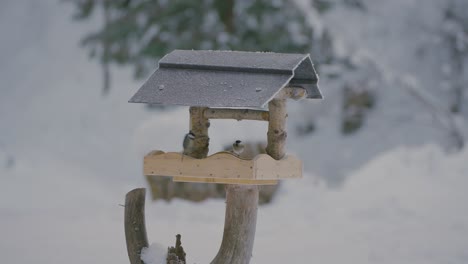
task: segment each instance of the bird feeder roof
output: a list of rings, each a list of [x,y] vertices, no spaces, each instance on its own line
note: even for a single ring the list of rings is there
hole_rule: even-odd
[[[302,87],[307,90],[307,98],[322,98],[318,85],[318,78],[309,54],[290,54],[262,52],[213,51],[175,50],[162,58],[159,62],[159,67],[128,102],[171,105],[246,108],[263,108],[283,88],[287,86]]]

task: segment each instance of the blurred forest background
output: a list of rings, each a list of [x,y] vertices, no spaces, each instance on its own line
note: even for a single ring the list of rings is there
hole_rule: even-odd
[[[199,0],[108,0],[5,0],[0,2],[0,168],[0,250],[1,263],[127,263],[120,203],[131,188],[151,185],[154,199],[171,200],[147,203],[149,236],[165,246],[173,244],[174,234],[180,232],[191,262],[206,263],[214,256],[222,236],[224,205],[222,198],[224,189],[218,185],[174,184],[168,179],[145,179],[141,174],[141,158],[153,149],[180,151],[182,138],[188,128],[188,108],[168,107],[127,104],[128,100],[155,69],[160,58],[174,49],[211,49],[310,53],[320,78],[319,86],[326,99],[288,103],[288,149],[304,161],[304,180],[282,182],[280,187],[263,191],[252,263],[296,263],[311,256],[323,263],[468,263],[468,213],[467,194],[468,173],[468,0],[404,0],[384,1],[362,0]],[[266,127],[258,122],[236,122],[215,120],[210,128],[210,152],[226,148],[235,138],[249,143],[260,151],[266,137]]]
[[[94,15],[103,17],[103,26],[86,34],[80,42],[92,57],[99,61],[102,66],[103,77],[102,94],[108,93],[111,87],[111,77],[110,64],[129,65],[133,68],[134,77],[143,81],[155,70],[158,59],[175,49],[233,50],[311,53],[323,85],[323,90],[330,90],[327,105],[318,108],[339,107],[335,116],[340,134],[344,137],[359,133],[371,114],[390,127],[399,126],[402,118],[409,122],[430,118],[425,129],[407,129],[418,138],[434,139],[431,133],[438,134],[435,139],[449,152],[459,152],[465,145],[468,115],[468,91],[468,12],[468,3],[462,0],[444,1],[436,5],[437,14],[432,14],[431,21],[426,21],[424,17],[402,17],[400,22],[408,23],[407,32],[391,33],[389,28],[381,28],[382,33],[394,36],[372,36],[373,39],[360,38],[358,31],[354,27],[375,27],[380,23],[379,18],[366,20],[364,25],[355,24],[350,17],[337,21],[328,18],[347,11],[356,16],[364,16],[379,5],[360,0],[273,0],[245,1],[241,0],[165,1],[124,0],[110,1],[76,0],[74,19],[85,20]],[[294,124],[296,134],[308,138],[318,127],[317,120],[325,110],[304,106],[305,117]],[[404,117],[391,116],[384,109],[389,97],[397,97],[393,107],[403,107]],[[389,143],[379,142],[381,149],[395,144],[415,142],[398,134],[399,139],[390,139]],[[407,38],[398,44],[387,40],[391,38]],[[346,48],[347,37],[357,42]],[[333,178],[339,182],[343,175],[334,172]],[[342,33],[336,23],[349,26]],[[367,129],[375,129],[375,125],[369,125]],[[398,56],[399,62],[392,62]]]
[[[311,53],[317,67],[327,82],[331,79],[341,79],[340,88],[342,100],[341,107],[341,133],[350,134],[359,130],[365,121],[366,115],[377,103],[376,87],[383,86],[382,81],[398,82],[392,85],[408,86],[408,96],[412,96],[436,115],[441,115],[440,120],[449,135],[449,148],[456,150],[463,148],[465,140],[454,119],[467,117],[468,110],[463,105],[466,101],[466,66],[468,50],[468,15],[465,11],[468,6],[467,1],[457,0],[445,1],[439,5],[440,27],[434,29],[424,28],[425,25],[419,25],[432,40],[418,47],[415,54],[422,65],[403,76],[394,77],[390,80],[382,66],[378,56],[362,58],[366,62],[356,61],[355,53],[341,54],[325,21],[317,22],[320,17],[324,16],[333,9],[354,9],[356,13],[366,14],[368,8],[363,0],[314,0],[306,1],[268,0],[246,1],[239,0],[169,1],[122,0],[116,1],[75,0],[76,12],[73,17],[78,20],[87,19],[98,11],[104,18],[104,25],[84,37],[81,44],[89,50],[90,56],[98,59],[103,67],[103,94],[111,90],[109,64],[130,64],[134,69],[135,78],[146,78],[155,68],[158,59],[175,49],[235,50],[304,53]],[[435,68],[431,75],[433,83],[429,86],[419,87],[423,81],[416,73],[425,71],[425,68]],[[315,128],[312,120],[300,131],[306,134]],[[436,60],[434,65],[425,65],[425,56]]]

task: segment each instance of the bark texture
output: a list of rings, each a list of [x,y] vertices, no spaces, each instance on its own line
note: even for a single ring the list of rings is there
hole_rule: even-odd
[[[145,224],[145,194],[146,192],[144,188],[138,188],[140,189],[135,189],[127,193],[125,203],[125,212],[124,221],[125,231],[127,250],[129,258],[131,264],[144,264],[140,257],[141,251],[144,247],[148,247],[148,242]]]
[[[252,254],[256,228],[257,214],[259,195],[259,187],[255,185],[226,185],[226,205],[225,222],[222,242],[219,250],[216,256],[210,264],[249,264]],[[241,155],[241,157],[251,159],[258,153],[258,151],[246,149]]]
[[[269,102],[269,107],[270,117],[267,135],[267,139],[268,141],[266,151],[268,155],[277,160],[283,158],[285,154],[285,150],[284,149],[287,136],[286,127],[287,110],[286,109],[286,99],[274,99]]]
[[[204,117],[208,119],[234,119],[239,121],[242,120],[247,120],[268,121],[269,119],[269,112],[267,111],[247,109],[215,109],[209,108],[204,111]]]
[[[195,141],[194,139],[195,146],[191,153],[187,153],[188,155],[199,159],[204,158],[207,156],[209,148],[209,144],[208,129],[210,125],[209,119],[205,118],[203,114],[207,107],[190,107],[190,129],[195,135]]]
[[[249,264],[252,253],[256,227],[258,196],[259,191],[257,186],[247,185],[227,185],[226,190],[226,209],[225,224],[222,243],[219,251],[217,255],[210,264]],[[284,157],[285,153],[284,147],[287,135],[285,129],[287,115],[286,106],[286,99],[278,98],[269,102],[269,114],[268,143],[266,151],[273,158],[278,160]]]
[[[304,88],[300,87],[285,87],[274,97],[277,99],[291,99],[296,100],[296,101],[304,98],[307,96],[307,92]]]
[[[244,264],[249,263],[252,253],[256,228],[258,196],[258,187],[254,185],[226,185],[226,206],[225,223],[222,243],[218,253],[211,263],[212,264]]]

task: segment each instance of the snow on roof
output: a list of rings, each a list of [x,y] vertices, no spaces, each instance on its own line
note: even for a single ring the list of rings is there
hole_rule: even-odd
[[[137,103],[145,103],[171,105],[218,107],[244,107],[263,108],[284,86],[299,86],[307,90],[307,98],[322,98],[318,85],[318,78],[309,54],[290,54],[263,52],[212,51],[176,50],[163,57],[159,62],[159,67],[149,78],[132,98],[128,102]]]

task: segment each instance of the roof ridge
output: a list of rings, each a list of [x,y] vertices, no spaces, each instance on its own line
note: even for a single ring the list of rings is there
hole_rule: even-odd
[[[260,73],[283,74],[292,74],[293,70],[274,68],[247,66],[242,67],[236,66],[229,66],[225,65],[221,66],[212,64],[213,65],[205,65],[185,63],[165,62],[160,62],[159,64],[160,68],[164,68],[187,69],[199,70],[222,71],[235,71],[253,73]]]

